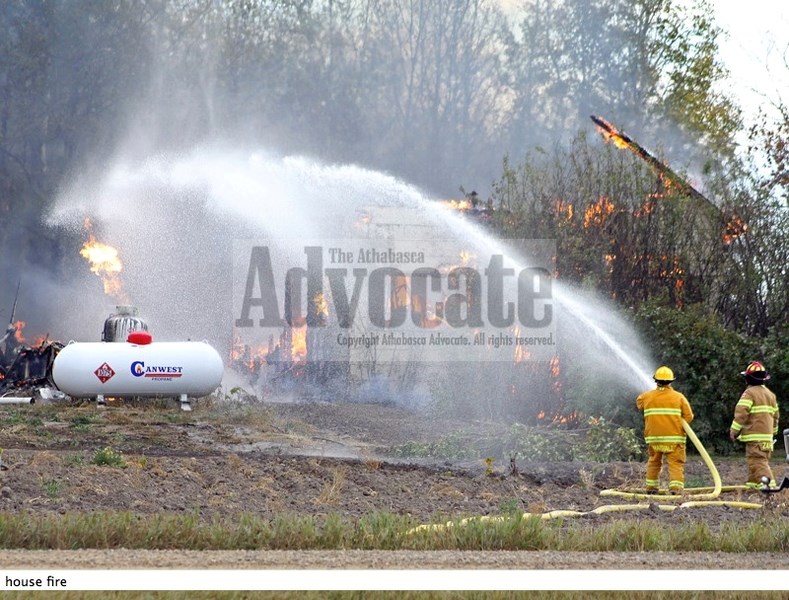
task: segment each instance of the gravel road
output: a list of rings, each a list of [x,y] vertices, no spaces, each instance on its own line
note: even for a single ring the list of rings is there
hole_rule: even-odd
[[[0,562],[5,570],[46,569],[82,570],[87,569],[317,569],[520,569],[524,570],[545,569],[636,570],[653,569],[680,570],[784,570],[789,569],[789,556],[782,553],[767,553],[633,552],[467,551],[211,551],[130,550],[19,551],[0,551]]]

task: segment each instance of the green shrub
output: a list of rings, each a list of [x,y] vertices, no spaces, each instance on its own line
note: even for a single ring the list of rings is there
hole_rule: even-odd
[[[99,421],[101,419],[92,415],[77,415],[70,420],[70,427],[78,431],[88,431],[91,425]]]
[[[758,339],[748,338],[725,328],[716,315],[701,305],[692,305],[679,309],[646,303],[635,312],[636,321],[657,362],[671,367],[677,377],[673,387],[688,398],[695,416],[691,426],[707,450],[720,454],[729,454],[737,447],[728,440],[728,433],[735,406],[745,386],[741,373],[749,361],[762,358]]]
[[[63,486],[62,482],[56,479],[52,479],[44,480],[42,478],[41,484],[43,490],[50,499],[53,499],[59,496]]]
[[[505,453],[517,460],[541,462],[555,462],[573,460],[573,444],[570,439],[576,436],[568,432],[559,432],[527,427],[517,422],[511,428],[505,446]]]
[[[96,451],[92,460],[92,463],[98,465],[104,465],[119,468],[126,468],[127,465],[121,452],[115,450],[110,447],[106,447]]]
[[[598,462],[641,460],[644,455],[644,446],[643,441],[634,429],[619,427],[609,422],[603,417],[588,419],[589,428],[584,442],[579,449],[576,458]]]
[[[468,441],[466,434],[460,431],[450,433],[437,441],[424,443],[414,442],[408,442],[391,449],[394,456],[405,457],[440,458],[445,459],[472,459],[481,457],[480,450]]]

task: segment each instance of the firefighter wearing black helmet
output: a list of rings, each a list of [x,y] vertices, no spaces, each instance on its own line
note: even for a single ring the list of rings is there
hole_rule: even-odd
[[[648,451],[648,459],[646,473],[646,493],[657,493],[659,488],[659,479],[664,460],[668,466],[669,488],[671,494],[681,494],[684,488],[684,470],[686,459],[686,436],[682,423],[683,418],[689,424],[694,417],[690,404],[684,395],[672,388],[671,384],[675,379],[673,372],[668,366],[661,366],[656,371],[653,378],[657,385],[656,389],[648,391],[638,396],[636,403],[638,409],[644,412],[645,427],[644,433]]]
[[[748,466],[748,474],[747,487],[758,489],[762,484],[762,478],[767,478],[771,485],[776,485],[769,463],[772,454],[774,436],[778,434],[779,411],[775,394],[766,387],[765,383],[771,377],[761,362],[752,361],[741,374],[745,378],[747,386],[736,405],[734,415],[729,434],[732,441],[738,440],[745,443],[746,462]]]

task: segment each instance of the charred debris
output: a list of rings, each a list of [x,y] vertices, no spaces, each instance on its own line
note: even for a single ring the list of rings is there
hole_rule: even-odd
[[[51,376],[53,363],[63,344],[49,339],[48,335],[36,340],[32,346],[27,344],[22,332],[25,323],[15,319],[21,280],[17,288],[9,322],[3,335],[0,339],[0,404],[12,402],[21,403],[33,403],[38,398],[52,399],[65,396],[54,387]]]

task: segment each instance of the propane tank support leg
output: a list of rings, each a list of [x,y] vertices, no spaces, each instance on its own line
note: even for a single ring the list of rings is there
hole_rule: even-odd
[[[189,399],[188,398],[186,394],[181,394],[180,397],[180,406],[182,411],[187,411],[187,412],[192,410]]]

